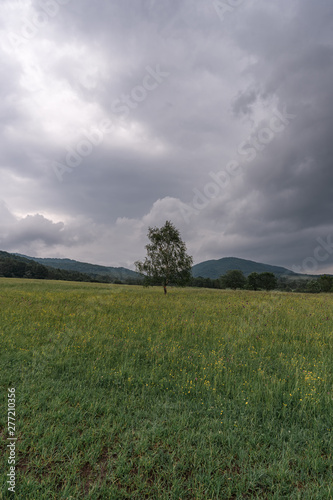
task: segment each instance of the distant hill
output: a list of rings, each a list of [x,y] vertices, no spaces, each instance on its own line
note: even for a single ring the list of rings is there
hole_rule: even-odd
[[[207,278],[216,279],[225,274],[227,271],[236,269],[242,271],[246,277],[253,272],[261,273],[266,272],[273,272],[277,277],[286,276],[292,276],[297,277],[297,274],[283,267],[269,265],[248,260],[232,257],[228,257],[217,260],[210,260],[197,264],[192,267],[192,273],[195,278],[201,276]]]
[[[43,258],[31,257],[17,253],[13,254],[0,250],[0,276],[9,277],[17,277],[41,279],[69,280],[74,281],[96,281],[106,283],[115,283],[120,282],[130,284],[140,284],[141,278],[139,274],[133,271],[123,267],[111,267],[92,264],[69,259]],[[264,272],[271,272],[275,274],[277,278],[283,278],[284,282],[289,284],[293,290],[298,282],[319,278],[315,275],[298,274],[281,266],[275,266],[233,257],[227,257],[216,260],[211,260],[202,262],[192,267],[192,274],[194,278],[200,277],[215,280],[226,273],[227,271],[236,269],[241,270],[246,277],[253,272],[263,273]]]
[[[207,278],[215,279],[225,274],[228,270],[239,269],[247,276],[253,272],[272,272],[278,277],[282,276],[297,277],[297,274],[283,267],[269,265],[248,260],[232,257],[227,257],[217,260],[210,260],[197,264],[192,267],[192,274],[195,278],[201,276]],[[136,272],[123,267],[112,267],[86,263],[70,259],[46,258],[42,258],[32,257],[20,254],[14,254],[19,258],[24,260],[28,259],[48,267],[70,271],[74,271],[88,275],[94,278],[102,276],[118,280],[136,279],[140,276]]]
[[[113,279],[124,280],[131,278],[137,279],[139,275],[133,271],[123,267],[110,267],[86,263],[70,259],[44,258],[29,257],[21,254],[15,254],[21,257],[29,259],[39,263],[45,266],[66,270],[75,271],[86,274],[92,277],[103,276],[109,277]]]
[[[6,277],[38,279],[63,280],[74,281],[92,281],[92,279],[89,275],[75,271],[57,269],[47,266],[46,266],[24,256],[9,253],[4,251],[0,251],[0,277]]]

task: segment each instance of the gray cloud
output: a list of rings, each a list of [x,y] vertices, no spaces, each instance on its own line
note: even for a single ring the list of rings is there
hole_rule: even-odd
[[[53,255],[112,265],[131,265],[143,254],[148,225],[161,224],[169,217],[179,226],[196,261],[232,255],[290,267],[313,255],[319,237],[327,237],[332,231],[332,147],[333,6],[325,0],[282,0],[270,2],[247,0],[220,20],[212,2],[194,1],[118,0],[111,2],[76,0],[53,2],[55,14],[46,14],[39,1],[29,2],[4,2],[0,5],[1,37],[0,66],[4,77],[0,85],[0,240],[2,249],[45,256]],[[204,209],[191,216],[189,225],[184,220],[181,211],[192,203],[195,188],[201,192],[211,180],[209,173],[223,171],[231,160],[241,163],[241,174],[233,178]],[[275,133],[268,144],[259,143],[252,162],[239,153],[241,145],[258,139],[258,132],[268,127],[274,110],[284,108],[296,116],[281,133]],[[89,153],[74,168],[65,163],[68,152],[84,151],[82,142],[107,119],[112,124],[98,144],[88,144]],[[153,90],[140,90],[147,75],[147,68],[158,68],[167,75]],[[60,182],[53,168],[55,162],[68,168]],[[330,259],[319,263],[318,270],[333,271],[333,263]],[[26,38],[28,22],[33,35]],[[15,45],[13,35],[19,38],[20,46]],[[46,23],[37,26],[36,18]]]

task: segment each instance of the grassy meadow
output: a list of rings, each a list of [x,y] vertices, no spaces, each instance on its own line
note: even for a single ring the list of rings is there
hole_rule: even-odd
[[[268,499],[333,499],[332,419],[333,325],[333,295],[315,295],[194,289],[170,289],[166,297],[162,289],[82,283],[4,279],[0,281],[0,393],[1,499],[14,496],[7,489],[7,388],[15,387],[16,394],[16,498],[25,500],[62,499]]]

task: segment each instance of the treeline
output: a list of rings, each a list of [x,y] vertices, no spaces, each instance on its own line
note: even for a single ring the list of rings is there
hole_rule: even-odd
[[[113,284],[134,285],[141,285],[142,287],[143,281],[140,277],[136,278],[127,277],[122,279],[108,275],[103,275],[93,274],[95,275],[91,275],[91,277],[92,281],[96,282]]]
[[[0,258],[0,276],[5,277],[25,278],[36,279],[64,280],[67,281],[94,281],[90,276],[74,271],[68,271],[47,267],[34,261],[22,260],[9,257]]]
[[[317,278],[307,278],[295,276],[287,276],[277,277],[272,273],[268,272],[260,273],[253,272],[246,277],[242,271],[238,270],[230,270],[224,275],[217,279],[213,279],[204,277],[192,277],[187,286],[196,287],[222,289],[271,290],[276,290],[289,292],[310,293],[333,293],[333,276],[327,275],[322,275]],[[32,279],[41,279],[105,283],[131,285],[142,285],[142,279],[138,278],[128,277],[121,279],[111,276],[95,274],[86,274],[80,272],[53,268],[22,257],[15,257],[5,251],[0,251],[0,277],[8,277]],[[156,280],[156,285],[160,287],[160,282]]]
[[[16,278],[37,279],[60,280],[69,281],[92,282],[106,283],[127,284],[143,284],[139,279],[131,278],[127,278],[124,280],[120,280],[114,277],[95,274],[92,275],[76,271],[53,268],[22,257],[13,256],[6,252],[0,250],[0,277]]]
[[[190,286],[210,288],[225,289],[270,290],[277,289],[278,281],[274,274],[269,272],[259,273],[253,272],[246,278],[243,272],[239,270],[231,270],[217,279],[213,279],[201,277],[193,277],[191,281]]]
[[[327,275],[322,275],[317,278],[308,278],[287,276],[277,277],[272,273],[268,272],[260,273],[253,272],[247,278],[241,270],[231,270],[217,279],[201,277],[193,277],[188,286],[221,289],[232,289],[261,290],[276,290],[288,292],[309,293],[329,293],[333,292],[333,276]]]

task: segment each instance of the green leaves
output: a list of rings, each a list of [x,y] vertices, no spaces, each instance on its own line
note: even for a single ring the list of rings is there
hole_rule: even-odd
[[[244,288],[246,281],[246,279],[242,271],[238,270],[229,270],[225,275],[221,277],[221,282],[223,287],[228,288],[235,289],[240,288],[240,289]]]
[[[165,225],[161,228],[154,227],[154,228],[149,227],[148,232],[148,237],[151,243],[146,245],[147,255],[143,262],[138,261],[135,263],[136,269],[144,278],[145,285],[149,285],[160,284],[164,286],[166,294],[166,286],[169,284],[175,284],[183,286],[190,280],[193,260],[186,252],[186,244],[182,241],[179,230],[169,221],[166,221]]]

